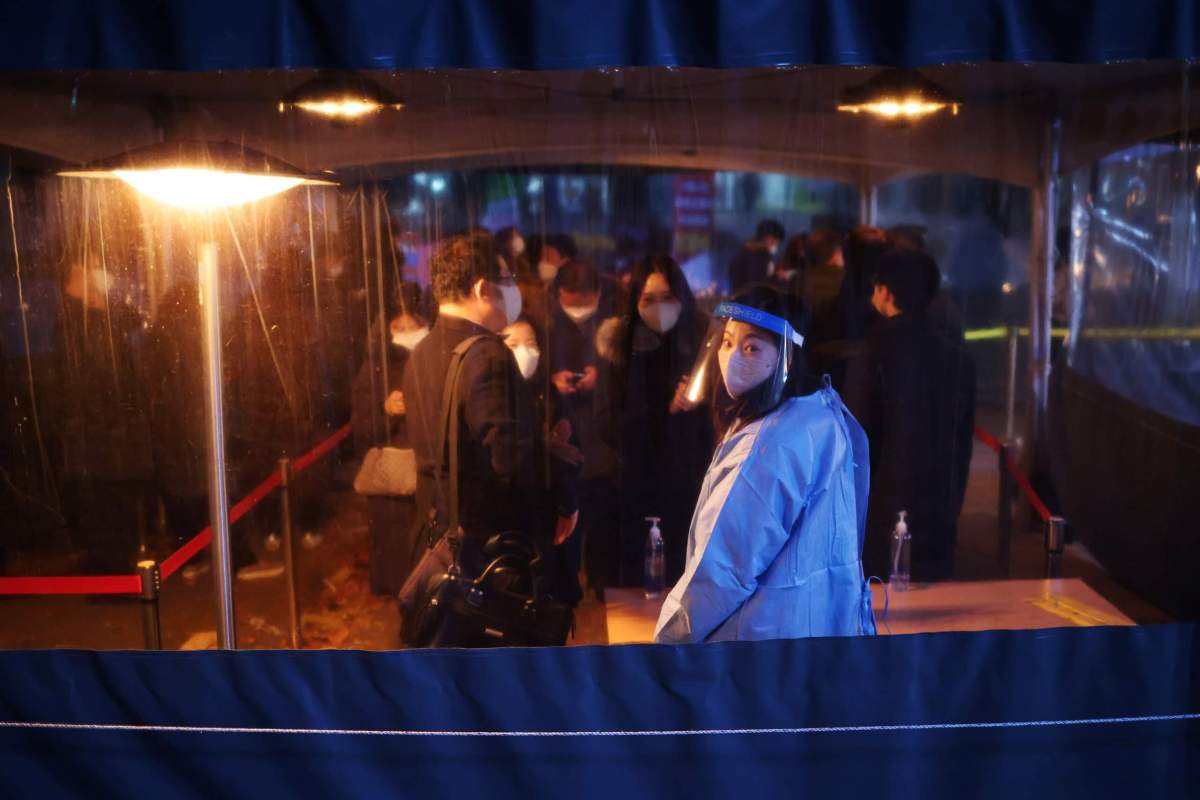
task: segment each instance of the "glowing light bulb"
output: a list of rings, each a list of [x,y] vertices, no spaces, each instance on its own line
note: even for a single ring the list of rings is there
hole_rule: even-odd
[[[351,120],[379,110],[383,107],[381,103],[367,99],[344,97],[344,98],[313,101],[302,101],[295,104],[304,111],[332,118]]]

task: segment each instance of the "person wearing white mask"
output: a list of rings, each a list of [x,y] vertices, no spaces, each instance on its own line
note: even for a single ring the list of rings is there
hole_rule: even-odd
[[[432,290],[439,314],[428,335],[413,350],[406,365],[402,385],[409,435],[417,462],[417,525],[426,528],[430,511],[437,510],[435,526],[444,525],[449,516],[435,471],[442,469],[441,439],[444,386],[455,348],[469,338],[474,341],[462,357],[459,406],[451,411],[458,416],[461,433],[459,447],[460,524],[463,530],[461,565],[466,575],[483,568],[482,546],[491,536],[504,531],[520,531],[547,548],[556,537],[565,540],[574,530],[576,510],[556,502],[536,480],[534,416],[529,393],[513,356],[499,333],[518,318],[521,298],[507,263],[499,257],[490,234],[474,234],[449,238],[438,247],[431,261]],[[544,525],[538,510],[553,503],[557,512],[551,526]],[[435,536],[445,531],[438,527],[433,532]]]
[[[711,331],[689,377],[688,395],[711,392],[727,401],[727,428],[712,457],[690,525],[686,569],[665,600],[656,626],[655,641],[663,644],[874,634],[875,625],[861,559],[869,482],[869,460],[865,433],[827,382],[809,393],[797,397],[806,378],[800,350],[804,338],[792,328],[783,296],[772,288],[760,285],[717,307]]]
[[[563,235],[548,235],[542,239],[538,257],[537,272],[542,281],[548,284],[554,282],[561,267],[573,259],[576,254],[576,246],[569,236]]]
[[[601,390],[597,336],[603,320],[611,314],[615,285],[584,260],[572,260],[560,269],[556,283],[556,301],[550,323],[548,366],[555,399],[564,416],[570,419],[584,458],[578,481],[580,519],[575,546],[587,550],[576,559],[586,564],[588,585],[601,600],[608,580],[607,570],[598,568],[607,560],[606,541],[619,526],[613,512],[618,506],[614,484],[615,452],[605,439],[603,428],[596,423],[600,415],[599,402],[604,394]]]
[[[567,413],[567,403],[548,388],[545,366],[533,323],[524,317],[506,327],[501,333],[528,388],[532,402],[533,428],[543,433],[536,445],[545,448],[548,459],[537,453],[534,461],[539,472],[537,481],[560,503],[564,502],[570,511],[578,508],[577,491],[579,468],[584,459]],[[550,565],[550,579],[558,598],[574,606],[583,597],[578,578],[581,562],[581,538],[577,532],[561,539],[556,537]],[[543,518],[556,510],[552,508],[542,508]],[[547,526],[554,524],[553,520],[547,520]]]
[[[635,263],[629,296],[614,335],[610,361],[601,361],[600,394],[596,404],[596,417],[616,455],[616,480],[619,517],[619,537],[611,545],[607,563],[609,585],[642,585],[647,516],[660,517],[664,546],[666,580],[673,581],[683,573],[687,526],[713,445],[713,430],[706,397],[694,403],[683,397],[683,381],[693,364],[709,320],[697,307],[680,266],[668,256],[649,256]]]
[[[381,345],[378,326],[369,341],[365,360],[355,379],[352,392],[351,426],[357,452],[364,457],[371,448],[380,447],[408,448],[409,444],[405,400],[402,388],[403,371],[412,351],[429,334],[430,326],[423,313],[422,292],[417,284],[405,281],[391,296],[386,311],[388,339],[382,344],[384,357],[379,356]],[[371,495],[366,498],[368,539],[370,543],[369,584],[373,594],[393,597],[399,590],[412,567],[414,544],[412,533],[415,500],[408,496]]]

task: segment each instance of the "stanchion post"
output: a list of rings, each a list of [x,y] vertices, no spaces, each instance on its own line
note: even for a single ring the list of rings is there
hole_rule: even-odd
[[[1007,442],[1002,442],[998,450],[998,469],[999,473],[997,517],[998,533],[997,560],[1004,577],[1009,577],[1010,569],[1014,483],[1009,468],[1009,446]]]
[[[1005,442],[1010,443],[1014,440],[1015,430],[1015,412],[1017,385],[1019,342],[1019,331],[1016,325],[1009,325],[1007,335],[1007,370],[1006,395]]]
[[[152,559],[137,562],[137,571],[142,583],[139,598],[141,607],[146,650],[162,650],[159,603],[161,580],[159,565]]]
[[[1064,518],[1059,516],[1051,516],[1044,523],[1044,529],[1046,560],[1046,578],[1056,579],[1061,577],[1062,557],[1064,547],[1066,530],[1066,522]]]
[[[296,581],[296,576],[293,541],[293,528],[291,519],[290,488],[292,473],[291,464],[289,458],[281,458],[279,464],[281,483],[280,487],[281,529],[285,564],[286,586],[289,604],[290,644],[293,649],[300,647],[299,614]]]

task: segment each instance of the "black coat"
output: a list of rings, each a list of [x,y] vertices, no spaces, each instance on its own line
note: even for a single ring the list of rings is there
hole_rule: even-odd
[[[41,391],[48,410],[46,426],[55,435],[62,477],[68,480],[133,481],[150,480],[153,468],[149,419],[149,401],[146,390],[143,359],[145,338],[143,320],[134,308],[113,300],[105,309],[87,308],[78,299],[63,295],[58,310],[55,366],[50,386]],[[202,408],[202,396],[193,401]]]
[[[668,335],[659,337],[637,322],[639,346],[619,357],[611,375],[601,379],[608,395],[601,418],[612,427],[610,435],[619,455],[617,478],[620,525],[618,565],[620,573],[609,578],[626,586],[642,583],[644,549],[648,528],[645,516],[661,516],[667,585],[682,576],[691,518],[715,443],[710,408],[705,404],[691,411],[673,413],[669,410],[677,385],[692,369],[710,320],[698,312],[690,323],[685,318]],[[617,341],[627,339],[622,332]]]
[[[384,402],[391,391],[402,390],[404,370],[410,354],[408,349],[388,342],[385,361],[377,356],[378,346],[370,350],[353,383],[351,410],[351,425],[356,449],[361,456],[371,447],[390,445],[398,447],[408,447],[406,416],[389,416],[384,409]]]
[[[477,334],[484,337],[468,351],[461,374],[460,403],[453,413],[457,416],[460,434],[459,465],[460,519],[467,542],[478,545],[497,532],[519,529],[545,543],[549,533],[542,529],[537,511],[540,502],[534,452],[534,409],[513,357],[501,339],[477,324],[444,314],[437,319],[429,335],[414,348],[406,366],[402,383],[407,410],[409,439],[415,452],[418,469],[418,524],[424,524],[429,509],[438,506],[441,523],[446,522],[445,499],[449,486],[437,447],[441,439],[443,392],[453,349],[462,341]]]
[[[975,366],[961,341],[945,335],[939,325],[922,316],[903,315],[879,321],[869,332],[861,356],[848,365],[844,400],[868,433],[871,455],[871,486],[864,560],[866,573],[887,577],[891,536],[899,510],[906,510],[912,541],[913,579],[926,580],[950,578],[957,535],[957,519],[964,499],[972,447],[975,406]]]

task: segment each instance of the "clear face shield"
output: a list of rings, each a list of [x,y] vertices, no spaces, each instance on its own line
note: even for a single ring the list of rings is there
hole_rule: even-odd
[[[717,307],[685,389],[685,399],[691,404],[699,404],[708,398],[715,381],[722,381],[731,397],[740,398],[755,394],[762,398],[766,406],[775,406],[781,399],[789,377],[789,366],[795,348],[802,346],[804,339],[787,320],[762,310],[737,303],[723,302]]]

